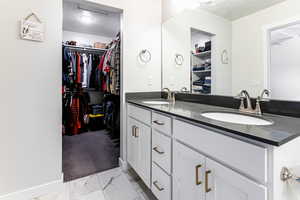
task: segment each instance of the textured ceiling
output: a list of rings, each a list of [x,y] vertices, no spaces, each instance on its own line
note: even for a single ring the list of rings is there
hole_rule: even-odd
[[[83,3],[77,0],[65,0],[63,4],[63,30],[76,32],[90,34],[98,35],[108,37],[115,37],[120,30],[120,12],[116,10],[94,4],[88,3]],[[83,16],[88,16],[90,19],[90,23],[84,23],[82,19]]]
[[[284,0],[213,0],[214,3],[210,5],[208,4],[203,3],[200,7],[205,10],[209,11],[217,15],[227,19],[230,20],[235,20],[240,18],[254,13],[259,11],[260,10],[270,7],[274,5],[286,1]]]

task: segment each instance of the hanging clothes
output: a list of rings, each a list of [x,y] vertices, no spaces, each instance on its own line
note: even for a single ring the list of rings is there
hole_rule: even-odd
[[[63,125],[65,130],[65,134],[70,135],[75,135],[85,131],[84,118],[84,117],[88,112],[88,102],[89,100],[87,96],[80,92],[72,92],[66,91],[64,92],[63,101]]]
[[[77,133],[78,135],[81,127],[80,114],[80,102],[79,97],[75,97],[73,98],[72,98],[70,106],[71,114],[72,117],[70,125],[71,129],[71,132],[76,135]]]
[[[97,79],[98,76],[96,74],[97,69],[100,62],[101,57],[100,59],[99,55],[93,55],[92,58],[91,70],[90,77],[89,88],[93,88],[98,89],[99,87],[99,85]]]
[[[86,54],[82,54],[83,68],[83,75],[82,79],[83,77],[82,86],[83,88],[87,88],[88,86],[88,63],[89,65],[88,60],[89,62],[88,57]]]
[[[101,75],[101,77],[96,74],[97,73],[97,69],[103,54],[105,54],[105,52],[101,52],[93,54],[94,53],[85,53],[73,51],[70,50],[69,47],[65,47],[63,51],[64,52],[63,69],[63,85],[69,87],[67,88],[72,88],[76,84],[81,84],[83,89],[84,88],[92,88],[97,89],[101,88],[100,81],[97,79],[103,77]]]
[[[91,109],[89,104],[90,99],[85,96],[92,92],[90,91],[100,92],[101,96],[106,97],[106,100],[97,105],[107,108],[104,114],[107,128],[111,130],[118,130],[118,117],[119,113],[118,102],[110,98],[119,99],[120,89],[120,46],[120,34],[117,38],[110,43],[105,51],[89,51],[85,49],[75,48],[67,46],[63,46],[63,90],[63,121],[64,133],[68,135],[75,135],[86,131],[85,116],[88,116]],[[115,125],[117,129],[113,128]]]
[[[115,95],[119,95],[120,93],[120,54],[121,56],[120,49],[121,51],[120,44],[120,34],[118,34],[116,39],[112,42],[109,45],[109,50],[106,52],[105,57],[103,62],[103,66],[101,66],[103,73],[104,77],[102,83],[102,90],[108,93],[114,94]]]
[[[82,82],[81,79],[81,56],[78,52],[77,54],[76,61],[77,70],[76,68],[77,74],[76,72],[77,78],[76,76],[77,83],[81,83]]]

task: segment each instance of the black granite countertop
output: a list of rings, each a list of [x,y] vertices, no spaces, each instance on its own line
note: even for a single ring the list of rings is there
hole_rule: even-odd
[[[276,146],[280,146],[292,140],[300,135],[300,119],[298,118],[289,117],[277,115],[265,114],[263,116],[264,119],[273,121],[274,123],[271,125],[263,126],[249,125],[245,125],[223,122],[207,118],[200,115],[205,112],[213,112],[217,111],[224,112],[238,112],[238,110],[227,108],[202,104],[186,102],[182,101],[178,101],[174,104],[164,105],[151,105],[143,103],[143,101],[165,101],[165,99],[151,99],[147,98],[143,99],[141,98],[139,99],[127,99],[127,102],[134,104],[157,111],[168,114],[203,125],[224,131],[234,134],[240,137],[243,137],[261,142],[271,145]]]

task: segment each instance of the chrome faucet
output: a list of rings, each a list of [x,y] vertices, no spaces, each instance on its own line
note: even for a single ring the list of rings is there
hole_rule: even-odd
[[[171,102],[175,103],[175,96],[176,92],[172,92],[169,88],[163,88],[162,90],[163,92],[167,92],[168,96],[167,94],[167,100],[169,101],[173,101]]]
[[[251,102],[251,98],[249,94],[246,90],[242,90],[238,95],[237,98],[241,100],[241,102],[239,110],[241,112],[253,113],[254,112]],[[247,102],[247,106],[245,108],[245,101],[244,103],[245,98]]]
[[[171,90],[168,88],[163,88],[162,90],[163,92],[167,92],[167,96],[168,94],[167,99],[167,100],[171,100],[172,96],[171,98],[172,94],[171,96]]]
[[[251,102],[251,98],[249,94],[246,90],[242,90],[236,98],[240,99],[241,101],[240,107],[239,110],[240,112],[244,112],[253,114],[262,115],[262,113],[261,109],[260,102],[264,101],[268,101],[268,99],[264,98],[264,95],[270,96],[270,91],[268,90],[263,90],[263,91],[260,96],[257,97],[256,102],[256,108],[254,109]],[[247,106],[245,108],[245,104],[244,100],[246,99]]]

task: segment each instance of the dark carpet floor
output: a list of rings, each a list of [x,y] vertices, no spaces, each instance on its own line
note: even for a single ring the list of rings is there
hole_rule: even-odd
[[[117,167],[118,167],[118,161],[120,153],[120,149],[119,144],[113,142],[113,141],[105,130],[100,131],[89,132],[78,135],[72,136],[63,136],[63,163],[64,181],[66,182],[100,172]]]

